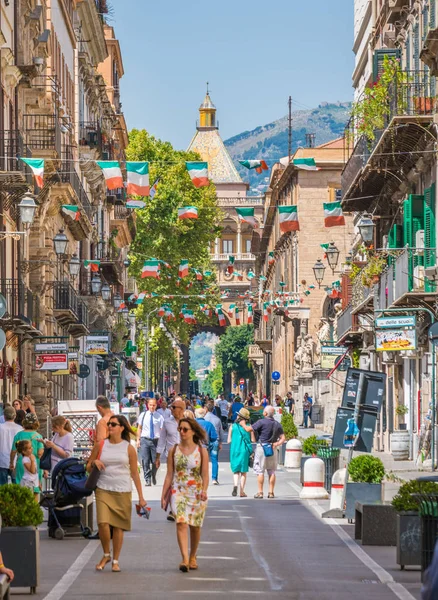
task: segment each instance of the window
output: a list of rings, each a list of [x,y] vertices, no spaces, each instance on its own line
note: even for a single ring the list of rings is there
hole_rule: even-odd
[[[250,253],[251,251],[251,246],[252,240],[250,239],[246,239],[245,242],[245,251],[246,253]]]
[[[342,191],[338,183],[329,183],[329,190],[328,188],[329,196],[329,202],[341,201],[342,197]]]
[[[222,252],[226,254],[232,254],[233,252],[233,240],[222,240]]]

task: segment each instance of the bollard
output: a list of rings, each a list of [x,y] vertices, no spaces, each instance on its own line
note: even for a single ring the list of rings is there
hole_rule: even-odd
[[[307,460],[304,466],[304,477],[303,488],[300,494],[300,498],[305,499],[324,499],[328,498],[328,494],[324,486],[325,468],[323,460],[319,458],[314,457]]]
[[[302,446],[301,442],[297,439],[292,439],[287,442],[286,447],[285,468],[290,469],[299,469],[301,465],[302,450]]]
[[[332,480],[331,494],[330,501],[330,510],[335,509],[339,509],[343,510],[342,502],[343,498],[343,493],[347,471],[346,468],[337,470],[333,475]]]

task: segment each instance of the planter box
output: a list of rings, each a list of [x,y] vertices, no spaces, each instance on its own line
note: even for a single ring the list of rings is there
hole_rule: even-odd
[[[421,566],[421,519],[419,514],[414,512],[397,513],[397,550],[396,561],[403,571],[405,566]]]
[[[26,587],[30,588],[31,593],[35,593],[39,582],[39,532],[37,528],[31,527],[7,527],[2,529],[0,537],[0,549],[7,567],[13,570],[15,576],[13,581],[11,587]]]
[[[360,483],[348,482],[346,489],[346,508],[345,517],[350,520],[355,519],[355,507],[356,501],[363,503],[381,502],[382,488],[382,484],[376,484]]]
[[[301,485],[303,485],[304,479],[304,465],[307,460],[311,458],[313,458],[313,456],[302,456],[301,458],[300,477],[300,481]]]

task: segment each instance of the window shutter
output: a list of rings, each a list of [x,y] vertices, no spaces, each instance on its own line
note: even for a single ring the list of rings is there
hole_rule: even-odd
[[[393,225],[390,230],[388,236],[388,246],[390,249],[393,248],[400,248],[402,244],[402,235],[401,226],[398,224],[393,224]]]
[[[375,50],[373,58],[373,84],[379,79],[383,71],[384,59],[386,55],[389,58],[395,58],[399,61],[401,57],[401,53],[400,49],[379,49]]]
[[[403,245],[409,248],[415,248],[415,243],[416,232],[424,228],[424,197],[421,195],[410,195],[407,200],[404,201],[404,216],[403,239]],[[414,256],[411,251],[409,254],[409,291],[413,290],[413,270],[415,266],[422,263],[422,257]]]
[[[424,239],[425,243],[424,260],[424,267],[430,267],[436,265],[436,231],[435,208],[435,184],[433,184],[431,188],[425,190],[424,199],[424,228],[425,234]],[[434,292],[436,288],[435,284],[426,280],[425,283],[425,292]]]
[[[351,301],[352,297],[352,283],[350,278],[347,274],[343,274],[341,278],[341,303],[343,311],[348,305]]]
[[[433,29],[435,28],[436,24],[436,0],[430,0],[430,28]]]
[[[416,80],[418,81],[420,66],[420,47],[419,25],[417,21],[413,28],[413,56],[415,75]]]

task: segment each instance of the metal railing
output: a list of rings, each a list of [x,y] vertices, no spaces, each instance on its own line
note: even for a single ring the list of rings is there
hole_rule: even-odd
[[[241,260],[248,260],[252,261],[256,258],[254,254],[250,253],[241,253],[239,254],[232,254],[230,255],[234,256],[236,261]],[[214,254],[216,253],[211,253],[211,259],[215,261],[228,261],[229,259],[230,254],[226,253]]]
[[[132,209],[129,209],[122,205],[115,205],[114,208],[114,219],[117,220],[125,220],[129,218],[132,214]]]
[[[99,241],[97,245],[96,252],[96,259],[105,262],[119,262],[121,257],[121,249],[114,247],[111,243],[103,241]]]
[[[56,282],[54,285],[54,310],[70,310],[77,318],[79,315],[79,299],[76,291],[69,282]]]
[[[89,328],[89,314],[87,305],[82,301],[80,299],[78,302],[78,321],[79,323],[84,325],[88,330]]]
[[[64,161],[58,171],[61,181],[61,182],[70,184],[76,194],[81,205],[89,218],[91,217],[94,210],[87,193],[79,177],[74,168],[73,163]]]
[[[372,294],[373,292],[372,288],[364,285],[362,282],[361,273],[359,273],[356,277],[352,285],[352,298],[351,302],[353,309],[364,303]]]
[[[218,197],[217,200],[219,206],[263,206],[264,200],[262,196],[249,196],[247,197]]]
[[[25,114],[23,117],[24,128],[27,146],[33,151],[40,150],[54,150],[61,156],[61,132],[60,123],[57,115],[37,114]]]
[[[351,303],[339,314],[337,322],[337,340],[341,339],[346,333],[352,330],[356,323],[354,316],[352,313],[353,307]]]
[[[98,122],[94,121],[95,122],[80,122],[79,127],[79,145],[82,147],[97,148],[95,149],[102,150],[102,135],[100,125]]]
[[[0,293],[5,297],[6,301],[7,311],[4,317],[6,319],[18,319],[38,329],[39,311],[34,313],[34,300],[32,292],[27,288],[21,280],[15,279],[4,279],[0,281]],[[39,309],[39,303],[35,303],[35,307]]]
[[[21,132],[18,130],[0,130],[0,171],[25,171],[27,168],[22,161],[18,160],[17,157],[31,157],[31,151],[25,146]]]

